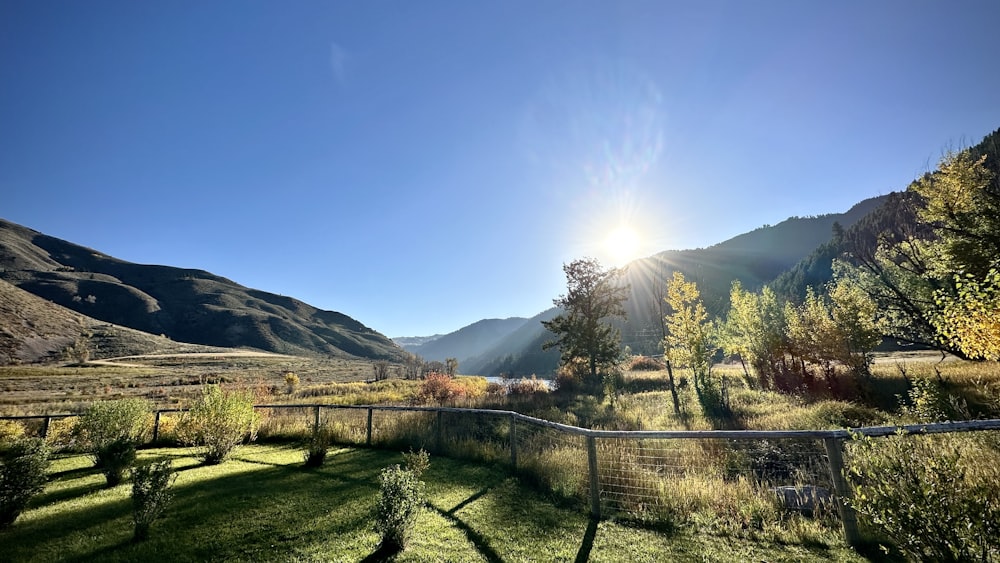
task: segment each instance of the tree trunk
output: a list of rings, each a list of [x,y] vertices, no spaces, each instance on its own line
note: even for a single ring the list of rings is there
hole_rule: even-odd
[[[679,400],[676,387],[674,380],[671,363],[668,358],[666,361],[666,367],[668,374],[673,405],[675,415],[681,416],[680,409]]]

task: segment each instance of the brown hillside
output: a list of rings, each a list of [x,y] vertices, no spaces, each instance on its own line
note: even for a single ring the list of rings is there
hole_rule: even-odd
[[[342,313],[321,310],[294,299],[244,287],[232,281],[205,271],[126,262],[0,219],[0,278],[46,300],[106,323],[166,336],[175,341],[230,348],[245,347],[286,354],[396,359],[404,352],[383,335]]]

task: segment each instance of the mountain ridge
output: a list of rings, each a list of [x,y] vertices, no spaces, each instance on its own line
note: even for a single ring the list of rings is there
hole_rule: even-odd
[[[864,199],[842,213],[832,213],[806,217],[791,217],[774,225],[766,225],[705,248],[663,251],[631,262],[625,269],[625,281],[630,287],[629,298],[625,305],[628,320],[614,322],[622,332],[624,345],[630,347],[635,353],[656,354],[662,336],[661,311],[657,306],[657,288],[662,288],[674,270],[680,270],[688,279],[697,282],[707,309],[713,314],[719,314],[727,308],[730,285],[738,278],[746,289],[757,290],[797,264],[830,239],[838,224],[842,229],[853,225],[883,205],[889,195]],[[484,353],[460,362],[461,372],[493,376],[503,374],[519,376],[552,374],[558,362],[558,350],[541,351],[541,345],[552,337],[540,323],[557,315],[560,310],[551,308],[530,319],[514,333],[496,341]],[[449,335],[461,333],[467,326],[439,338],[437,342],[446,342]]]
[[[382,334],[339,312],[322,310],[295,299],[245,287],[229,279],[201,270],[132,263],[112,257],[101,252],[50,236],[0,218],[0,279],[63,307],[101,321],[154,334],[161,334],[177,341],[220,347],[249,347],[276,353],[397,360],[404,356],[404,351]]]

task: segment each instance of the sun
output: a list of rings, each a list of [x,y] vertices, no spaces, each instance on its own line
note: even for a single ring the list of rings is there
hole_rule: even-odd
[[[604,241],[604,249],[611,259],[615,266],[622,266],[640,256],[642,244],[642,238],[638,232],[630,226],[624,225],[620,225],[613,230],[609,232]]]

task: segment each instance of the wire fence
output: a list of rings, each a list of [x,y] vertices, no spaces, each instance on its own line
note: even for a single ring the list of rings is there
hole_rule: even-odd
[[[847,502],[850,492],[845,480],[844,444],[853,436],[885,437],[902,432],[912,435],[986,431],[985,437],[1000,444],[1000,420],[990,420],[837,430],[759,431],[605,431],[568,426],[508,411],[475,409],[395,406],[296,405],[256,405],[262,417],[261,437],[279,439],[302,439],[323,428],[336,444],[404,450],[422,448],[434,454],[505,465],[525,479],[562,497],[580,501],[594,517],[620,516],[653,523],[669,521],[677,515],[706,507],[723,513],[736,507],[743,512],[780,502],[783,507],[839,521],[848,542],[856,546],[860,541],[855,516]],[[76,414],[0,417],[21,422],[29,432],[45,437]],[[151,442],[168,442],[183,411],[179,409],[155,410]]]

